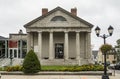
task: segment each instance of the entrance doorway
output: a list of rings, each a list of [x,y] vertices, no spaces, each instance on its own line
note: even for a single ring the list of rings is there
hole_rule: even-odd
[[[64,44],[62,43],[59,43],[55,44],[55,58],[58,59],[63,59],[64,57]]]
[[[16,48],[9,48],[9,55],[8,53],[9,56],[7,57],[18,58],[18,49]]]

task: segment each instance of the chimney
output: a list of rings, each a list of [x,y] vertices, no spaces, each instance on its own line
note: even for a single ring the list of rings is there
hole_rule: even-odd
[[[76,8],[71,8],[71,14],[76,16],[77,14],[77,8],[75,7]]]
[[[44,14],[48,13],[48,9],[46,8],[42,8],[42,15],[46,15]]]

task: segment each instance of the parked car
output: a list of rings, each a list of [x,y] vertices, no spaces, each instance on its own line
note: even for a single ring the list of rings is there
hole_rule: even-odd
[[[116,63],[116,65],[114,67],[115,69],[120,70],[120,62]]]
[[[115,68],[115,64],[111,64],[107,67],[110,69],[114,69]]]

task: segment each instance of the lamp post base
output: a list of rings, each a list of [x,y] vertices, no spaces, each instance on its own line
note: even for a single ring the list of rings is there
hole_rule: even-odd
[[[109,76],[107,75],[102,75],[102,79],[109,79]]]

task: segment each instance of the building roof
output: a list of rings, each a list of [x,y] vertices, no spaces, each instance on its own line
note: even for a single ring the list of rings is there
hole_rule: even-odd
[[[4,40],[8,39],[8,38],[1,36],[0,35],[0,40]]]
[[[87,25],[91,27],[92,29],[93,25],[92,24],[86,21],[81,18],[79,18],[79,17],[72,14],[64,9],[60,7],[56,7],[56,8],[41,16],[35,19],[24,25],[25,29],[26,28],[34,23],[38,21],[51,14],[59,10],[60,11],[61,11],[72,17],[81,22],[82,22]]]

